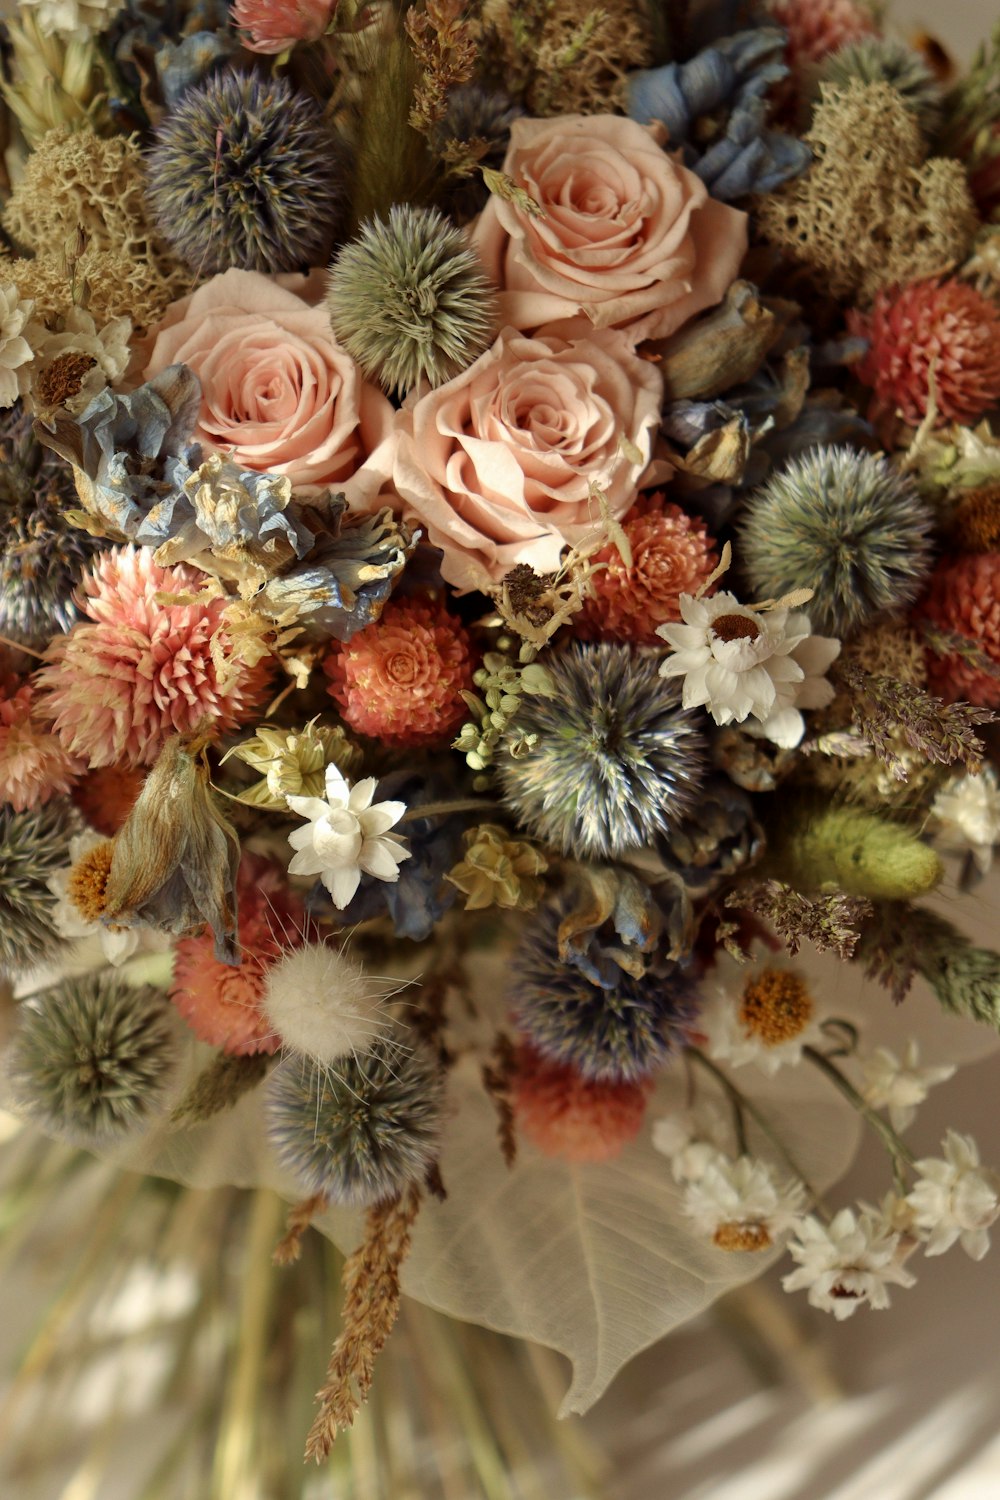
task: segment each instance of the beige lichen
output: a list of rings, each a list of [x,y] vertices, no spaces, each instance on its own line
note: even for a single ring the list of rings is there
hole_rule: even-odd
[[[881,287],[942,274],[964,258],[980,224],[961,163],[945,158],[929,158],[916,120],[892,87],[882,82],[864,84],[856,80],[842,88],[823,85],[811,128],[804,138],[815,158],[807,172],[788,186],[757,201],[757,222],[761,235],[814,275],[831,295],[870,301]]]
[[[566,113],[592,114],[625,109],[628,73],[652,62],[652,42],[647,9],[641,0],[619,0],[601,5],[589,0],[553,0],[542,6],[527,0],[486,0],[483,10],[483,25],[493,34],[514,77],[524,81],[526,105],[533,115],[545,117]]]
[[[5,262],[1,270],[36,300],[36,311],[48,321],[67,312],[72,305],[84,305],[99,323],[127,314],[139,331],[157,321],[168,304],[190,289],[191,279],[150,224],[145,208],[141,157],[137,138],[102,139],[88,128],[72,131],[65,126],[48,132],[28,159],[23,178],[14,189],[3,216],[4,227],[27,256]]]

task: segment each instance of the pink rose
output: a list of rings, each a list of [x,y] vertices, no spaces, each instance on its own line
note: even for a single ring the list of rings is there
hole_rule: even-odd
[[[354,360],[335,342],[324,309],[311,305],[296,293],[310,286],[304,276],[285,276],[279,281],[256,272],[232,269],[209,280],[188,297],[172,305],[152,335],[150,356],[143,376],[146,380],[177,362],[188,364],[202,383],[202,403],[194,438],[248,469],[289,475],[297,488],[331,485],[344,492],[351,506],[365,506],[391,472],[394,441],[394,411],[384,394],[364,380]]]
[[[401,429],[393,481],[406,509],[426,530],[430,541],[444,552],[444,578],[461,590],[480,588],[500,579],[513,565],[524,562],[543,572],[557,568],[563,548],[593,532],[601,519],[592,487],[601,489],[615,518],[624,515],[634,501],[639,478],[646,468],[660,415],[663,380],[654,366],[633,354],[624,335],[611,329],[569,341],[547,334],[530,339],[509,328],[470,368],[444,385],[418,398],[400,414]]]
[[[230,11],[234,25],[246,33],[244,44],[248,50],[261,54],[277,54],[292,48],[297,41],[315,40],[325,33],[336,8],[337,0],[234,0]]]
[[[528,331],[584,314],[596,328],[621,327],[634,341],[666,338],[700,310],[718,302],[736,276],[747,245],[747,215],[711,199],[701,179],[666,155],[649,129],[625,117],[597,115],[514,120],[504,171],[542,207],[545,217],[534,218],[516,204],[493,196],[477,221],[472,237],[488,272],[501,288],[500,317],[515,327]]]

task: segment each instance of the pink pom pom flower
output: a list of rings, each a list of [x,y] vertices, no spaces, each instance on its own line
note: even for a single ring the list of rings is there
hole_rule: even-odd
[[[244,44],[249,51],[266,55],[275,55],[291,49],[297,42],[316,40],[325,33],[336,10],[338,0],[234,0],[231,10],[232,21],[244,34]]]
[[[676,505],[666,503],[662,492],[640,497],[621,524],[633,555],[631,563],[627,565],[616,545],[608,545],[593,560],[600,565],[592,577],[594,594],[576,618],[577,633],[585,638],[658,645],[657,627],[680,620],[679,596],[683,593],[695,595],[719,562],[712,540],[702,520],[690,517]]]
[[[176,945],[171,1000],[200,1039],[232,1055],[273,1054],[282,1043],[263,1010],[268,972],[272,965],[303,941],[304,907],[291,890],[280,866],[252,853],[244,853],[237,876],[239,967],[224,963],[214,957],[212,933],[181,939]]]
[[[544,1154],[577,1163],[608,1161],[619,1155],[624,1146],[637,1136],[642,1125],[650,1084],[646,1081],[628,1083],[586,1080],[573,1067],[545,1060],[527,1045],[518,1050],[510,1098],[519,1130]]]
[[[53,797],[68,792],[75,777],[84,770],[83,762],[70,755],[56,736],[32,718],[33,686],[26,682],[9,695],[0,697],[0,801],[7,803],[18,813],[41,806]]]
[[[406,599],[388,603],[380,619],[334,650],[323,665],[330,682],[328,690],[339,706],[344,720],[356,732],[379,739],[382,743],[407,748],[445,741],[468,712],[460,693],[472,687],[473,656],[470,640],[462,624],[441,605],[425,599]]]
[[[920,607],[920,613],[944,631],[968,638],[988,658],[1000,668],[1000,552],[964,555],[942,561],[932,575],[928,592]],[[981,707],[1000,708],[1000,678],[980,669],[955,653],[942,657],[928,653],[928,680],[932,690],[948,702],[963,700]]]
[[[149,549],[128,547],[101,552],[82,584],[81,608],[89,618],[50,645],[47,665],[38,672],[42,708],[66,749],[93,767],[151,764],[171,734],[189,734],[209,720],[223,733],[243,722],[260,702],[271,675],[265,662],[251,668],[233,659],[222,616],[226,599],[212,598],[189,604],[157,604],[157,596],[198,591],[205,576],[189,566],[160,567]],[[212,650],[214,638],[222,649],[224,672],[221,676]]]
[[[1000,400],[1000,309],[969,284],[953,280],[929,280],[911,284],[901,290],[879,292],[870,314],[851,312],[848,321],[850,331],[869,339],[870,349],[857,368],[858,377],[875,391],[876,414],[900,412],[906,422],[917,426],[927,413],[932,369],[939,423],[970,423]]]
[[[871,8],[857,0],[773,0],[768,7],[769,15],[787,32],[786,61],[793,75],[799,79],[809,65],[819,62],[845,45],[877,32],[876,20]]]

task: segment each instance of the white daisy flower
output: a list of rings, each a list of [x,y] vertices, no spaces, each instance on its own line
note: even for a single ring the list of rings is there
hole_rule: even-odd
[[[289,834],[289,843],[297,851],[289,865],[289,874],[319,876],[339,910],[347,906],[359,887],[362,872],[392,884],[399,879],[398,865],[410,856],[400,837],[387,831],[406,813],[406,803],[391,800],[372,805],[377,782],[375,778],[365,778],[351,787],[333,763],[325,772],[326,800],[314,797],[287,796],[288,807],[308,821],[308,825]]]
[[[860,1092],[867,1103],[876,1109],[888,1109],[891,1126],[900,1133],[913,1122],[917,1106],[926,1099],[929,1088],[952,1077],[956,1070],[954,1066],[919,1067],[919,1045],[911,1038],[901,1062],[889,1048],[880,1047],[870,1054],[859,1059],[863,1077]]]
[[[778,1185],[764,1161],[747,1156],[733,1160],[717,1152],[697,1180],[689,1182],[684,1193],[683,1207],[700,1232],[709,1235],[718,1247],[728,1251],[756,1251],[766,1249],[791,1228],[805,1207],[806,1193],[802,1183],[791,1181]]]
[[[881,1217],[865,1210],[858,1215],[846,1207],[826,1226],[812,1214],[797,1221],[794,1237],[786,1247],[799,1268],[782,1278],[785,1291],[807,1290],[809,1305],[834,1314],[842,1322],[865,1302],[874,1310],[883,1310],[890,1305],[888,1286],[911,1287],[916,1279],[902,1266],[904,1250],[900,1235],[892,1231]]]
[[[978,1149],[972,1138],[949,1129],[943,1143],[943,1158],[926,1158],[915,1163],[920,1178],[905,1199],[913,1211],[914,1223],[925,1242],[927,1256],[941,1255],[958,1240],[971,1259],[980,1260],[985,1256],[990,1244],[988,1229],[1000,1215],[1000,1174],[981,1167]]]
[[[653,1147],[670,1161],[673,1177],[677,1183],[698,1181],[712,1161],[720,1154],[718,1146],[711,1140],[691,1111],[682,1110],[656,1120],[652,1125],[651,1138]]]
[[[34,306],[33,300],[21,298],[17,286],[12,283],[0,284],[0,408],[10,408],[23,392],[34,352],[24,333],[29,324]]]
[[[962,852],[969,850],[980,873],[985,876],[991,868],[994,847],[1000,840],[1000,786],[996,771],[992,766],[985,766],[975,775],[966,773],[953,777],[938,793],[930,809],[940,841],[945,847]]]
[[[72,869],[84,855],[107,840],[93,830],[72,837],[69,847],[70,863],[51,874],[47,883],[49,891],[58,898],[51,912],[51,923],[59,935],[69,940],[98,937],[106,962],[116,967],[123,963],[134,954],[140,943],[140,929],[107,926],[99,920],[87,920],[69,896],[69,886]]]
[[[792,1066],[801,1062],[803,1047],[820,1045],[824,1039],[808,987],[792,970],[773,965],[746,976],[741,994],[733,995],[721,987],[709,996],[697,1019],[697,1031],[705,1038],[704,1047],[710,1059],[737,1067],[752,1064],[767,1076],[774,1076],[782,1066]]]
[[[814,636],[807,614],[782,609],[752,610],[739,602],[733,594],[724,591],[702,600],[683,593],[679,601],[683,623],[662,625],[657,632],[673,649],[660,666],[661,676],[683,678],[682,699],[684,707],[705,707],[719,726],[755,719],[760,732],[788,749],[799,743],[805,730],[800,708],[823,706],[832,696],[832,688],[822,677],[839,650],[839,641]]]
[[[62,406],[74,414],[80,414],[94,397],[121,378],[131,359],[130,337],[132,332],[131,320],[125,316],[112,319],[99,329],[93,317],[84,308],[72,307],[62,320],[62,330],[53,333],[39,327],[35,345],[32,372],[31,405],[41,415]],[[43,399],[47,374],[57,392],[61,382],[52,376],[68,364],[75,365],[74,391],[69,395],[59,394],[54,403]],[[81,375],[80,369],[81,360],[91,362]]]

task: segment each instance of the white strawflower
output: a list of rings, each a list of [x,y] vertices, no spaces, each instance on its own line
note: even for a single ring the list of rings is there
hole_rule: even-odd
[[[708,1166],[720,1153],[717,1145],[711,1140],[691,1111],[683,1110],[661,1118],[652,1123],[651,1138],[652,1146],[670,1161],[673,1178],[678,1183],[693,1182],[699,1180]]]
[[[717,1152],[697,1180],[689,1181],[684,1194],[683,1207],[700,1232],[709,1235],[719,1248],[729,1251],[759,1251],[770,1247],[775,1240],[791,1228],[805,1206],[806,1194],[803,1184],[793,1181],[778,1185],[764,1161],[745,1155],[735,1161]]]
[[[398,835],[387,832],[406,812],[406,803],[393,801],[371,804],[377,784],[376,778],[364,778],[351,788],[337,767],[331,763],[325,773],[326,798],[290,796],[286,799],[291,810],[309,820],[307,826],[289,834],[289,843],[297,851],[289,865],[289,874],[318,875],[339,909],[346,907],[356,892],[363,872],[391,884],[399,880],[398,864],[411,856]]]
[[[971,1259],[980,1260],[985,1256],[990,1244],[988,1229],[1000,1215],[1000,1176],[995,1172],[981,1167],[978,1149],[972,1138],[949,1129],[943,1143],[943,1158],[926,1158],[915,1163],[920,1178],[905,1199],[913,1211],[914,1223],[925,1242],[927,1256],[942,1254],[958,1240]]]
[[[774,1076],[781,1067],[799,1064],[805,1045],[816,1046],[824,1040],[808,985],[793,971],[772,965],[745,977],[741,994],[733,995],[721,986],[711,994],[698,1016],[697,1031],[705,1037],[704,1048],[710,1058],[737,1067],[753,1064],[767,1076]]]
[[[384,1003],[387,991],[386,982],[368,974],[359,963],[329,944],[311,943],[290,951],[267,970],[263,1009],[271,1025],[286,1047],[325,1064],[365,1053],[386,1033],[390,1021]]]
[[[994,847],[1000,840],[1000,786],[996,771],[992,766],[985,766],[976,774],[964,773],[952,778],[937,795],[930,809],[938,836],[944,846],[959,851],[969,850],[981,875],[987,874],[991,867]]]
[[[684,624],[659,626],[657,633],[674,649],[659,667],[663,677],[683,677],[682,702],[688,708],[704,706],[719,725],[755,720],[762,734],[789,749],[800,742],[805,729],[800,708],[816,707],[830,701],[832,690],[822,677],[839,650],[839,641],[813,636],[808,615],[783,609],[753,610],[740,603],[733,594],[724,591],[702,600],[683,593],[678,600]]]
[[[86,40],[89,36],[99,34],[106,29],[122,7],[124,0],[18,0],[20,7],[33,12],[40,32],[45,37],[57,35],[66,39]]]
[[[14,404],[25,388],[28,372],[33,356],[33,349],[23,334],[30,321],[34,306],[32,299],[21,299],[17,285],[3,282],[0,286],[0,408],[9,408]]]
[[[60,936],[70,940],[98,937],[106,961],[116,967],[132,956],[140,944],[140,928],[109,927],[99,920],[88,920],[69,897],[69,886],[72,870],[81,858],[106,840],[97,832],[89,831],[72,837],[69,846],[70,863],[52,873],[47,882],[48,889],[57,899],[51,910],[50,918],[53,926]]]
[[[31,403],[34,409],[43,414],[61,405],[74,414],[80,414],[94,397],[109,385],[113,385],[124,375],[131,358],[130,338],[133,329],[128,317],[116,317],[99,329],[94,319],[85,309],[74,307],[63,317],[61,330],[53,333],[38,326],[31,377]],[[73,372],[69,394],[65,393],[66,382],[63,372],[71,368]],[[89,368],[81,371],[81,361],[93,361]]]
[[[912,1122],[916,1113],[916,1107],[926,1099],[929,1088],[950,1078],[957,1071],[952,1064],[919,1068],[919,1045],[912,1039],[908,1042],[902,1062],[888,1048],[880,1047],[870,1054],[859,1059],[863,1077],[860,1092],[867,1103],[876,1109],[888,1108],[891,1125],[897,1131],[904,1131]]]
[[[795,1236],[786,1247],[799,1268],[782,1278],[785,1291],[807,1290],[809,1305],[834,1314],[839,1321],[848,1318],[864,1302],[877,1311],[890,1306],[889,1285],[911,1287],[916,1279],[903,1267],[900,1236],[889,1228],[881,1217],[866,1210],[857,1215],[846,1207],[826,1226],[813,1215],[803,1217],[795,1226]]]

